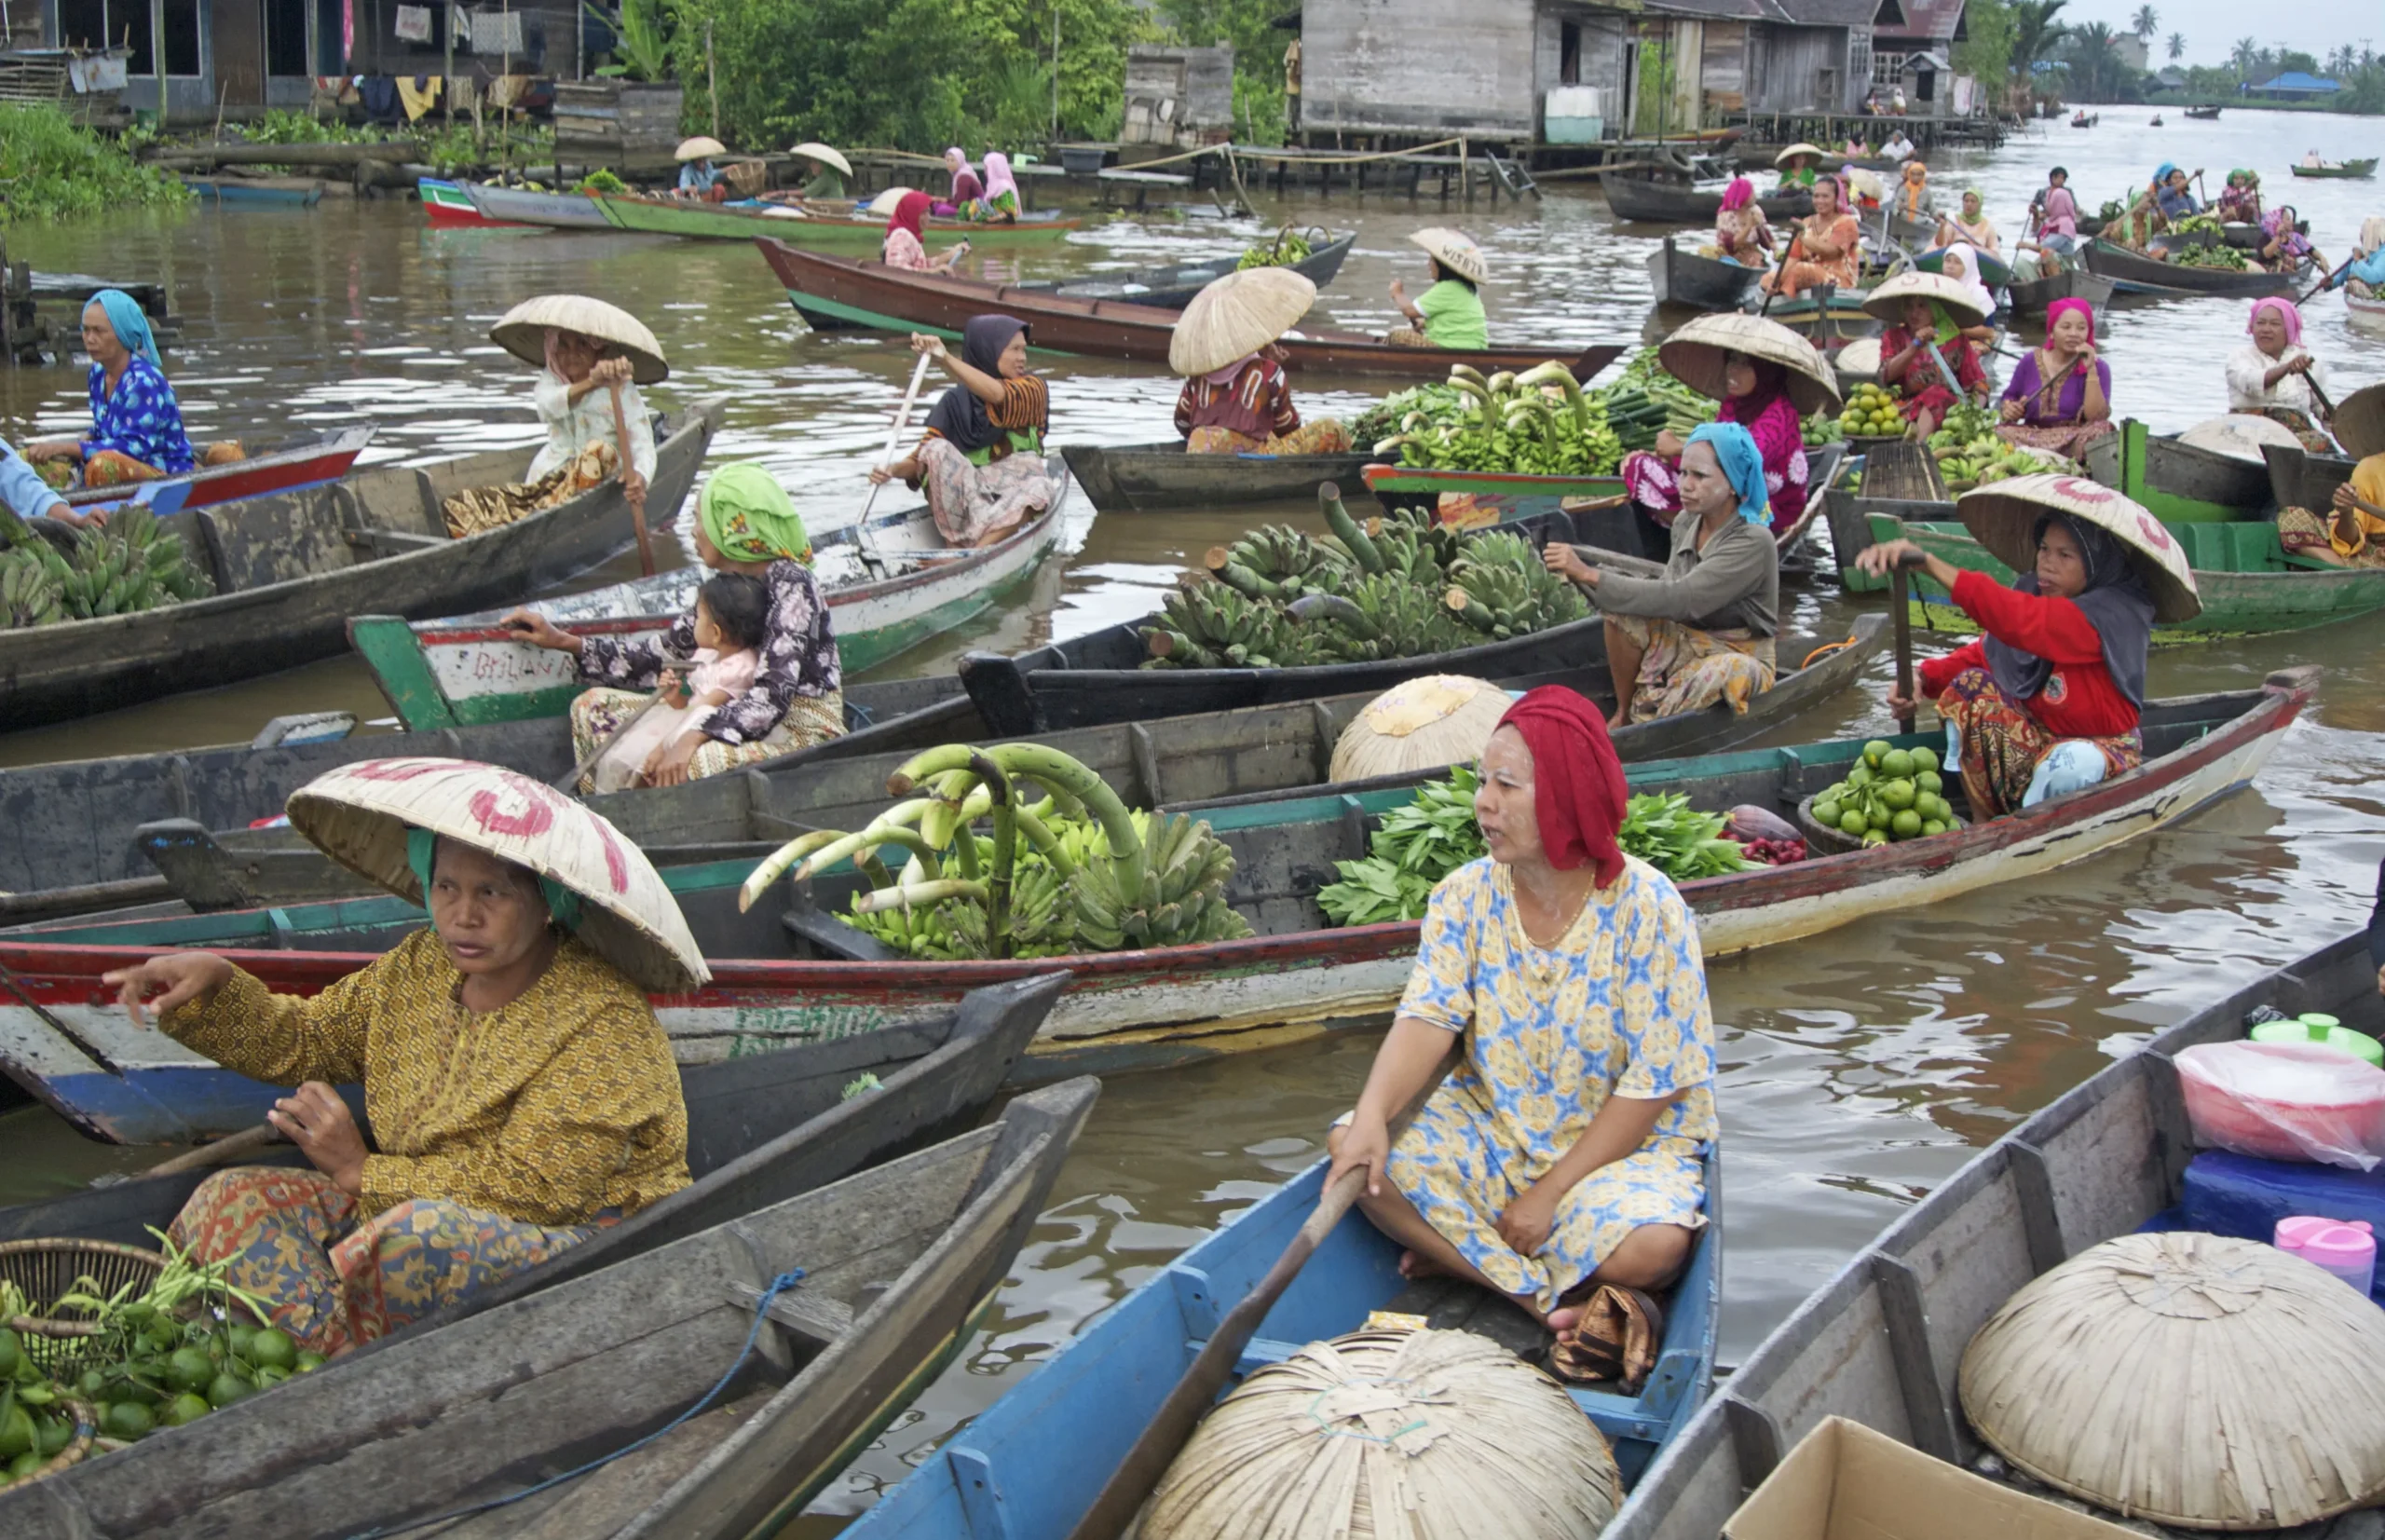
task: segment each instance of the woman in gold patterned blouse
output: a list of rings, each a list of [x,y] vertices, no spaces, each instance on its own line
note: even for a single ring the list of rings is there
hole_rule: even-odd
[[[233,1260],[232,1282],[271,1304],[275,1323],[318,1352],[333,1354],[404,1326],[500,1277],[539,1262],[688,1184],[686,1115],[673,1054],[643,989],[580,931],[622,950],[624,898],[653,899],[620,879],[631,862],[661,891],[642,857],[595,815],[512,773],[451,760],[406,759],[348,767],[301,791],[291,813],[333,855],[408,898],[423,894],[432,926],[312,997],[276,994],[228,960],[204,952],[172,952],[107,975],[137,1023],[154,1009],[166,1033],[238,1072],[290,1090],[266,1116],[313,1165],[235,1168],[208,1179],[175,1220],[171,1238],[200,1260]],[[360,800],[429,793],[447,809],[437,833],[379,811],[376,823],[358,817]],[[334,1085],[361,1083],[372,1143]],[[602,849],[576,859],[560,846],[601,827]],[[624,954],[628,966],[655,974],[651,945]],[[649,979],[666,985],[702,981],[700,958],[691,977]],[[571,882],[576,866],[613,877]],[[686,934],[675,907],[661,929]]]

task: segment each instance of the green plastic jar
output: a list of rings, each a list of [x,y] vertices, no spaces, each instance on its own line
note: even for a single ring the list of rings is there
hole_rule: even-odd
[[[2337,1017],[2320,1013],[2309,1013],[2297,1018],[2260,1023],[2248,1033],[2253,1042],[2268,1043],[2310,1043],[2324,1046],[2356,1056],[2371,1066],[2385,1067],[2385,1045],[2368,1035],[2341,1026]]]

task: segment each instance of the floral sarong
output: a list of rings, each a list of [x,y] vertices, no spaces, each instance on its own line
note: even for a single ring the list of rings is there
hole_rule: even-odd
[[[1187,439],[1187,454],[1256,454],[1276,456],[1311,456],[1346,453],[1352,444],[1346,426],[1335,418],[1320,418],[1307,421],[1293,431],[1262,439],[1219,426],[1194,428]]]
[[[1754,696],[1772,688],[1776,675],[1775,643],[1772,637],[1758,637],[1744,629],[1705,632],[1664,619],[1610,615],[1605,618],[1643,648],[1628,721],[1642,722],[1703,709],[1718,701],[1727,701],[1735,712],[1745,713]]]
[[[2113,737],[2070,740],[2061,738],[2038,722],[2025,705],[2004,692],[1986,669],[1971,668],[1956,675],[1937,700],[1938,710],[1954,728],[1959,746],[1960,773],[1973,819],[1994,817],[2021,808],[2039,762],[2061,742],[2087,743],[2102,753],[2106,762],[2106,779],[2136,768],[2144,759],[2141,730]]]
[[[840,688],[820,696],[794,696],[785,717],[764,738],[733,744],[707,737],[691,756],[688,769],[690,779],[701,779],[812,746],[842,734],[845,729]],[[575,697],[569,710],[576,763],[586,760],[600,743],[612,739],[650,697],[650,692],[595,687]],[[593,772],[581,776],[579,788],[585,794],[596,791]]]
[[[940,533],[951,546],[965,548],[990,543],[1050,506],[1056,490],[1040,456],[1016,452],[981,467],[974,464],[959,447],[940,437],[929,437],[917,451],[929,506]]]

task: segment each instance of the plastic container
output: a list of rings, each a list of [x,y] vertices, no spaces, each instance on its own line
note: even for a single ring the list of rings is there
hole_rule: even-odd
[[[2248,1034],[2252,1042],[2266,1043],[2310,1043],[2350,1054],[2373,1066],[2385,1066],[2385,1043],[2365,1033],[2343,1027],[2336,1017],[2320,1013],[2309,1013],[2297,1018],[2275,1020],[2253,1026]]]
[[[2365,1297],[2373,1289],[2377,1246],[2368,1221],[2345,1222],[2322,1217],[2296,1216],[2281,1220],[2274,1228],[2273,1246],[2309,1261],[2355,1288]]]
[[[2198,1144],[2272,1160],[2315,1162],[2362,1171],[2375,1170],[2385,1156],[2385,1071],[2335,1049],[2309,1044],[2241,1042],[2195,1044],[2175,1056],[2187,1109]]]

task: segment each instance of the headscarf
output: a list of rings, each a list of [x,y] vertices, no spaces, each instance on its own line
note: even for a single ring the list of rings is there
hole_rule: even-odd
[[[119,342],[132,353],[162,371],[163,361],[146,317],[137,302],[120,289],[102,289],[92,296],[92,302],[100,304]]]
[[[948,168],[956,176],[971,170],[970,161],[965,152],[960,146],[949,146],[944,153],[944,158]]]
[[[561,337],[569,334],[585,336],[585,334],[574,334],[564,328],[550,327],[545,329],[543,343],[545,365],[551,375],[566,384],[576,384],[566,373],[557,356],[557,350]],[[599,339],[588,338],[597,345],[600,361],[617,355],[618,349]]]
[[[406,837],[408,865],[420,883],[422,906],[429,913],[438,836],[433,831],[409,826]],[[550,877],[532,871],[552,920],[567,931],[577,931],[582,918],[582,901],[578,893]]]
[[[1785,394],[1788,382],[1787,366],[1769,361],[1748,357],[1747,361],[1754,370],[1756,380],[1755,388],[1744,397],[1724,396],[1718,408],[1719,421],[1751,425],[1777,400]]]
[[[699,520],[712,545],[729,559],[740,562],[764,562],[784,559],[810,564],[812,550],[806,528],[779,481],[757,463],[737,462],[719,467],[708,479],[699,497]]]
[[[1969,241],[1956,241],[1944,248],[1942,268],[1947,265],[1945,259],[1960,258],[1964,274],[1958,278],[1950,272],[1942,274],[1964,287],[1966,295],[1979,310],[1983,318],[1994,313],[1996,305],[1992,294],[1985,285],[1983,278],[1982,252]]]
[[[1963,190],[1961,197],[1964,201],[1978,200],[1981,204],[1983,216],[1984,212],[1984,204],[1983,196],[1977,187],[1968,187]]]
[[[2362,257],[2373,255],[2385,248],[2385,216],[2369,216],[2362,223],[2355,249],[2355,255]]]
[[[1923,199],[1927,195],[1927,165],[1916,158],[1906,163],[1903,169],[1901,187],[1905,211],[1909,214],[1916,214],[1921,211]]]
[[[2178,170],[2174,162],[2164,161],[2158,167],[2153,178],[2153,185],[2157,190],[2166,185],[2169,176]]]
[[[887,230],[889,236],[898,229],[907,231],[916,239],[923,239],[923,223],[933,201],[924,192],[908,191],[899,199],[890,215]]]
[[[986,403],[964,385],[956,384],[942,394],[928,416],[927,426],[967,454],[988,448],[1004,440],[1007,430],[992,424]],[[1012,338],[1028,331],[1027,323],[1006,315],[990,314],[974,317],[967,323],[963,333],[962,361],[984,374],[999,377],[999,359]]]
[[[1245,369],[1260,361],[1259,354],[1255,352],[1240,356],[1228,363],[1199,377],[1210,385],[1222,388],[1231,387],[1239,377]]]
[[[1738,516],[1751,524],[1769,527],[1768,495],[1761,450],[1747,429],[1736,422],[1716,421],[1701,425],[1690,434],[1688,443],[1710,444],[1726,479],[1739,497]]]
[[[1744,176],[1737,176],[1730,181],[1722,197],[1721,209],[1724,211],[1735,211],[1745,207],[1754,199],[1754,187],[1751,180]]]
[[[1007,192],[1016,197],[1017,189],[1007,156],[1002,153],[988,151],[985,157],[985,197],[989,202]]]
[[[2265,307],[2278,310],[2284,326],[2286,347],[2290,348],[2300,345],[2302,333],[2302,319],[2296,306],[2290,301],[2279,296],[2269,296],[2255,301],[2251,307],[2246,332],[2247,336],[2253,334],[2253,326]]]
[[[1592,863],[1599,887],[1606,887],[1624,875],[1625,861],[1615,838],[1628,807],[1629,788],[1601,710],[1579,693],[1561,686],[1543,686],[1529,690],[1509,708],[1497,725],[1517,729],[1533,759],[1534,811],[1544,852],[1552,868],[1570,871]]]
[[[2245,169],[2232,169],[2228,174],[2225,184],[2232,189],[2243,186],[2243,180],[2250,174]]]
[[[2087,566],[2087,585],[2073,600],[2099,634],[2105,663],[2116,687],[2133,707],[2143,708],[2154,607],[2152,594],[2118,538],[2089,521],[2050,511],[2037,517],[2032,533],[2033,549],[2051,523],[2060,522],[2078,543]],[[2046,685],[2053,667],[2049,661],[1990,636],[1983,644],[1993,677],[2005,693],[2020,701],[2034,698]],[[2013,592],[2034,595],[2039,591],[2034,567],[2016,574],[2011,585]]]
[[[2065,297],[2049,305],[2046,323],[2050,339],[2052,326],[2066,313],[2076,311],[2087,324],[2089,346],[2094,344],[2094,322],[2092,307],[2087,300]]]

